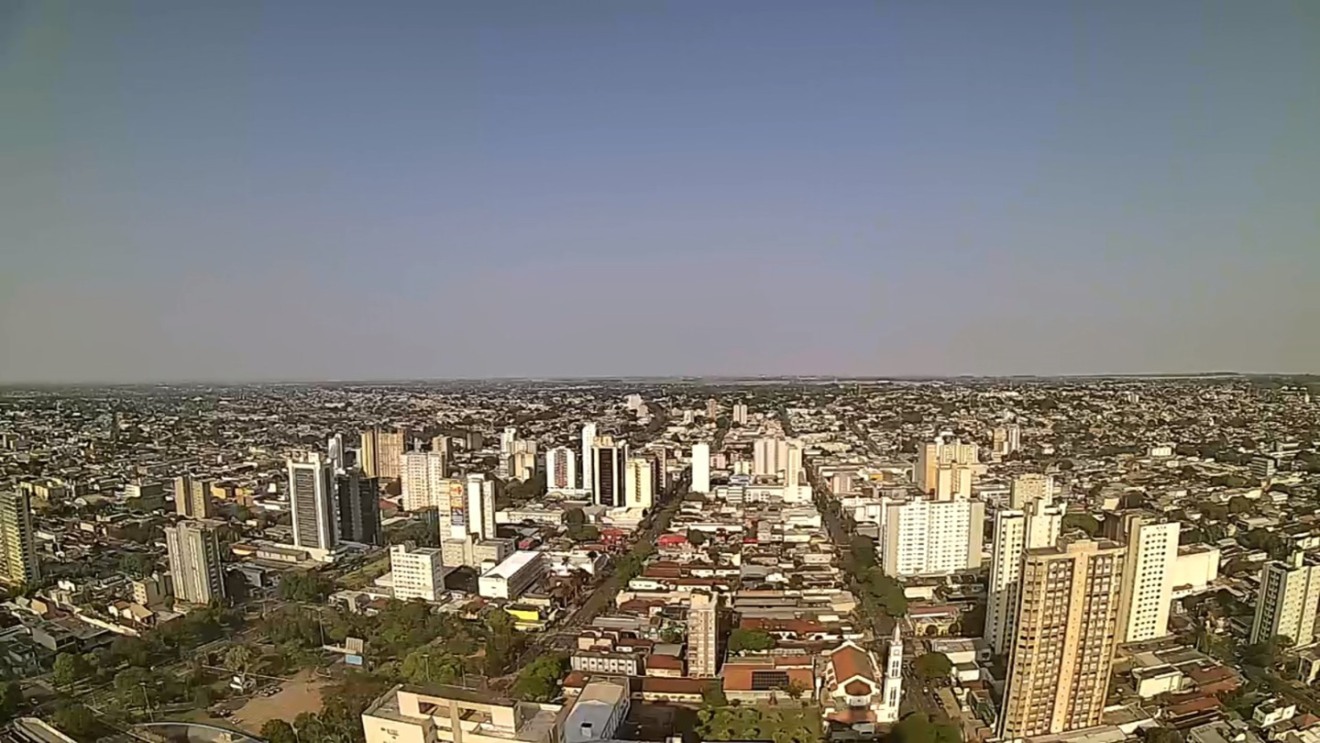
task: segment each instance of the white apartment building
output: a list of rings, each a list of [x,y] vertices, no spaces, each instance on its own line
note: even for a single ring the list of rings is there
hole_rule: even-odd
[[[442,601],[445,592],[444,583],[445,572],[440,548],[418,548],[410,541],[390,547],[390,563],[393,583],[394,597],[400,600],[420,599],[430,602]]]
[[[545,457],[545,469],[548,492],[571,490],[577,489],[576,470],[576,461],[574,452],[569,447],[555,447],[547,450]]]
[[[496,534],[494,500],[494,481],[487,479],[484,474],[470,474],[466,479],[466,503],[461,515],[451,510],[450,534],[452,539],[461,539],[470,534],[475,535],[474,542],[494,538]]]
[[[764,437],[755,440],[753,450],[753,464],[752,475],[757,476],[763,476],[776,477],[787,468],[788,452],[788,441],[781,437]]]
[[[940,501],[921,498],[886,503],[881,526],[882,570],[891,577],[906,577],[930,575],[943,575],[979,568],[982,557],[982,537],[984,521],[984,503],[976,500],[960,500]]]
[[[1015,508],[1002,510],[996,514],[992,544],[992,558],[989,581],[984,638],[994,654],[1005,654],[1009,649],[1008,645],[1015,633],[1019,597],[1018,592],[1024,550],[1055,546],[1059,536],[1064,510],[1063,506],[1054,504],[1049,496],[1033,497],[1037,493],[1051,493],[1050,489],[1038,489],[1038,480],[1029,480],[1021,489],[1015,481],[1013,500]]]
[[[697,443],[692,446],[691,460],[692,477],[690,489],[693,493],[706,494],[711,493],[710,478],[710,452],[709,445],[705,443]]]
[[[1308,564],[1302,552],[1295,552],[1288,561],[1273,561],[1263,567],[1250,640],[1254,645],[1275,635],[1291,637],[1296,646],[1309,646],[1315,642],[1314,631],[1317,607],[1320,602],[1320,565]]]
[[[1180,526],[1177,522],[1155,523],[1140,515],[1129,515],[1124,520],[1128,553],[1124,566],[1124,583],[1129,602],[1126,616],[1120,618],[1119,641],[1125,643],[1146,641],[1167,635],[1179,542]]]
[[[583,425],[581,436],[581,489],[591,491],[594,486],[594,474],[593,470],[594,458],[594,442],[598,432],[596,423],[592,422]]]
[[[426,451],[410,451],[401,455],[400,466],[402,502],[405,511],[416,511],[432,507],[443,507],[447,498],[447,459],[442,452]]]
[[[654,487],[655,479],[651,459],[643,457],[632,457],[627,460],[625,474],[626,478],[625,487],[625,504],[626,508],[643,509],[648,509],[652,507],[654,496]]]
[[[292,517],[293,545],[308,550],[322,560],[338,543],[337,511],[334,500],[336,490],[333,472],[328,461],[317,452],[300,452],[290,457],[287,462],[288,474],[288,495]]]

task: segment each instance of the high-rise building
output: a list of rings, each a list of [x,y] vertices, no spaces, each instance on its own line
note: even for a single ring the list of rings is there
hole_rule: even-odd
[[[1126,614],[1121,618],[1118,642],[1123,643],[1142,642],[1167,635],[1181,527],[1177,522],[1161,522],[1153,514],[1126,513],[1121,515],[1111,514],[1106,520],[1105,537],[1126,542],[1128,553],[1125,563],[1124,589],[1128,599]]]
[[[205,604],[222,599],[225,595],[225,583],[217,533],[211,524],[197,521],[184,521],[164,529],[175,598],[181,601],[194,604]]]
[[[338,512],[339,535],[342,540],[363,544],[380,546],[383,541],[382,537],[378,479],[365,477],[357,467],[336,475],[336,492]]]
[[[336,518],[334,476],[329,464],[318,452],[299,452],[288,458],[288,494],[291,513],[294,545],[305,549],[329,552],[337,545],[339,533]]]
[[[933,497],[938,501],[961,500],[966,500],[971,497],[974,474],[970,466],[963,464],[939,464],[934,471],[934,479],[931,484]]]
[[[545,456],[545,465],[547,489],[550,492],[576,489],[576,459],[574,453],[570,448],[561,446],[548,449]]]
[[[1265,455],[1258,455],[1251,458],[1249,465],[1249,471],[1253,478],[1263,481],[1267,480],[1273,477],[1277,469],[1277,460],[1273,457]]]
[[[626,462],[625,504],[626,508],[647,509],[651,508],[654,498],[654,472],[652,460],[645,457],[629,457]]]
[[[456,531],[460,526],[465,529],[464,534],[472,534],[476,541],[494,538],[496,534],[494,511],[494,482],[481,474],[470,474],[466,480],[466,491],[467,501],[463,524],[452,523],[452,528]]]
[[[0,552],[3,558],[1,578],[10,585],[21,583],[32,585],[41,579],[41,570],[36,548],[34,531],[32,527],[30,497],[26,491],[0,491]]]
[[[185,475],[174,478],[174,497],[177,514],[186,518],[208,519],[214,515],[213,502],[211,492],[212,483],[208,480],[200,479],[195,479],[190,476]]]
[[[419,599],[430,602],[442,601],[445,592],[442,553],[439,548],[418,548],[411,542],[390,546],[390,564],[392,576],[394,598],[404,601]]]
[[[1020,427],[1016,424],[1009,424],[992,429],[992,453],[999,456],[1006,456],[1020,449],[1021,439]]]
[[[1108,691],[1123,605],[1124,546],[1108,541],[1079,540],[1062,546],[1027,550],[1023,562],[1019,591],[1021,597],[1000,721],[999,737],[1008,740],[1017,740],[1099,726]]]
[[[1320,601],[1320,565],[1306,559],[1303,552],[1293,552],[1288,561],[1271,561],[1262,568],[1255,613],[1250,639],[1252,644],[1265,641],[1276,635],[1287,636],[1298,646],[1308,646],[1315,643],[1317,606]]]
[[[691,482],[690,489],[693,493],[706,494],[711,493],[710,474],[710,452],[709,445],[705,443],[697,443],[692,446]]]
[[[982,541],[984,522],[984,503],[978,500],[939,501],[929,498],[918,498],[910,500],[884,501],[882,506],[881,537],[882,568],[886,574],[896,578],[947,574],[979,568],[981,563]]]
[[[450,440],[448,436],[444,435],[437,435],[431,439],[431,451],[441,454],[448,458],[450,451]]]
[[[327,445],[328,459],[333,471],[337,473],[344,471],[345,467],[346,450],[343,435],[341,434],[336,434],[328,438]]]
[[[444,454],[432,451],[411,451],[401,455],[401,488],[403,509],[409,511],[417,511],[427,508],[440,506],[446,494],[444,487],[447,474],[447,460]]]
[[[597,436],[592,445],[594,456],[593,476],[594,480],[594,502],[598,505],[614,508],[624,507],[625,491],[625,473],[628,456],[628,446],[626,441],[620,440],[616,441],[610,436]]]
[[[646,446],[648,451],[653,456],[655,463],[655,484],[657,490],[663,491],[670,485],[668,472],[669,460],[668,450],[663,442],[654,442]]]
[[[803,465],[803,452],[801,443],[797,441],[790,441],[788,445],[784,473],[784,481],[786,488],[799,488]]]
[[[1043,476],[1026,475],[1015,479],[1011,500],[1012,508],[999,510],[995,518],[984,637],[994,654],[1003,655],[1008,649],[1008,643],[1015,633],[1019,598],[1018,592],[1023,557],[1026,550],[1051,547],[1057,544],[1065,508],[1052,502],[1052,487],[1040,480]]]
[[[741,425],[747,425],[748,415],[748,405],[739,403],[732,406],[731,418],[732,422]]]
[[[775,477],[780,475],[787,467],[789,443],[783,437],[765,437],[755,440],[753,447],[753,475]]]
[[[937,471],[940,465],[976,465],[979,461],[978,449],[976,443],[965,443],[946,431],[918,448],[918,458],[914,470],[914,481],[918,489],[925,493],[932,493],[936,491]]]
[[[692,677],[713,677],[717,675],[718,641],[718,596],[704,591],[694,591],[691,595],[687,623],[687,661],[688,675]]]
[[[720,405],[717,399],[713,398],[707,399],[706,408],[706,417],[712,420],[717,419],[720,411]]]
[[[594,441],[597,435],[597,425],[593,422],[584,424],[581,433],[581,449],[582,489],[590,491],[594,488],[595,481],[594,476],[594,464],[595,456],[593,450]]]
[[[360,464],[365,476],[376,477],[386,480],[396,480],[400,478],[401,458],[406,448],[407,431],[401,428],[393,432],[372,429],[363,431],[361,435]]]

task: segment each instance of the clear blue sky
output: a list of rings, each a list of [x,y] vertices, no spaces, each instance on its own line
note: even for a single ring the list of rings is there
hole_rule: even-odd
[[[32,2],[0,0],[0,380],[320,379],[627,374],[843,374],[1080,373],[1221,370],[1320,371],[1320,2],[1208,2],[606,2]]]

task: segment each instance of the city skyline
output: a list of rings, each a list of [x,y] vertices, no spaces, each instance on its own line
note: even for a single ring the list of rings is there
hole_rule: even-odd
[[[229,3],[215,6],[117,1],[89,4],[12,3],[0,11],[0,91],[13,113],[0,126],[0,383],[370,380],[687,375],[921,376],[1320,371],[1320,349],[1304,342],[1320,319],[1319,125],[1320,26],[1310,6],[1278,3],[931,4],[877,3],[558,4],[552,8],[494,3]]]

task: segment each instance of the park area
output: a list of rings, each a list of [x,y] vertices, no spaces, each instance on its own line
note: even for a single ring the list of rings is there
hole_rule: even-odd
[[[317,678],[312,670],[303,670],[291,679],[282,683],[278,692],[269,696],[255,696],[233,714],[233,722],[248,731],[259,733],[269,720],[278,719],[292,720],[302,713],[319,713],[322,707],[322,692],[327,683],[325,679]]]

